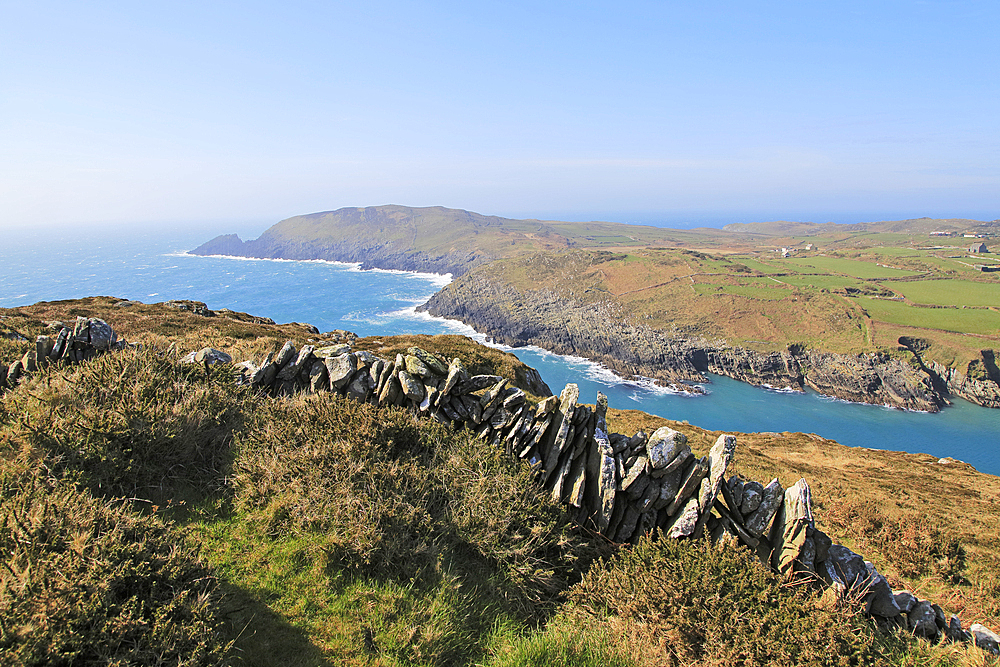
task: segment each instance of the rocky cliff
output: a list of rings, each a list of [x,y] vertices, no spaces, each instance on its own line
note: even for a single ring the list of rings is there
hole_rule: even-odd
[[[842,355],[807,350],[764,353],[728,345],[724,341],[676,337],[657,330],[632,324],[618,306],[612,302],[588,303],[566,299],[547,289],[519,291],[510,285],[479,275],[470,275],[452,283],[431,298],[424,307],[432,315],[461,320],[503,344],[514,346],[532,344],[562,354],[583,356],[599,362],[627,378],[650,377],[664,384],[685,386],[704,380],[703,372],[718,374],[757,385],[800,390],[806,386],[826,395],[852,401],[886,405],[913,410],[936,411],[948,402],[944,393],[936,387],[932,376],[900,360],[883,354]]]

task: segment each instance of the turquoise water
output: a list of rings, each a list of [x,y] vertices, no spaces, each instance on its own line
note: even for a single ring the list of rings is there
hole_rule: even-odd
[[[45,236],[7,234],[0,245],[0,308],[37,302],[105,294],[149,303],[180,298],[204,301],[211,308],[229,308],[269,317],[279,322],[310,322],[325,331],[342,327],[366,336],[398,333],[475,333],[466,326],[416,313],[415,309],[448,280],[438,275],[383,271],[359,271],[355,266],[330,262],[257,260],[192,256],[183,254],[212,235],[202,231],[99,234],[60,233]],[[586,360],[557,356],[534,347],[512,350],[518,357],[541,372],[543,378],[556,393],[569,381],[580,384],[582,400],[592,403],[598,390],[607,394],[612,407],[641,410],[715,430],[812,432],[848,445],[949,456],[968,462],[983,472],[1000,475],[1000,413],[961,401],[937,414],[916,413],[832,400],[813,393],[786,393],[757,388],[722,377],[712,377],[705,396],[681,395],[639,383],[627,383]]]

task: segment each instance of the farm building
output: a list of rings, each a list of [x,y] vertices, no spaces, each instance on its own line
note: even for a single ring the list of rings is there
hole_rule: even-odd
[[[970,246],[969,251],[971,253],[989,253],[988,249],[985,243],[975,243]]]

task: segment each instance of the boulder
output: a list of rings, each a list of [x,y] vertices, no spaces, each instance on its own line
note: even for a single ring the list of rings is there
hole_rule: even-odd
[[[948,640],[952,642],[964,642],[968,640],[968,635],[963,629],[960,619],[956,616],[952,615],[949,620],[945,633]]]
[[[936,620],[936,615],[931,603],[922,599],[916,603],[912,609],[907,615],[907,626],[914,635],[931,640],[937,639],[939,633],[939,629]]]
[[[660,469],[666,467],[680,452],[687,442],[687,436],[668,427],[661,427],[652,434],[646,446],[650,464],[653,469]]]
[[[324,358],[323,361],[327,369],[329,385],[332,391],[338,392],[346,386],[352,376],[357,370],[357,358],[351,354],[343,354],[338,356]]]
[[[868,592],[865,598],[866,612],[872,615],[879,616],[886,619],[893,619],[900,616],[901,610],[898,605],[885,577],[881,575],[871,562],[866,561],[867,574],[866,583]]]
[[[181,363],[197,363],[212,366],[218,364],[226,364],[232,362],[232,357],[228,354],[222,351],[210,347],[206,347],[195,352],[191,352],[180,360]]]
[[[859,586],[863,585],[868,575],[868,569],[863,558],[848,548],[838,544],[834,544],[829,548],[828,555],[818,573],[829,586],[836,586],[845,593],[857,591]]]
[[[346,396],[355,400],[362,402],[366,401],[372,390],[370,375],[363,370],[356,373],[352,380],[348,384],[346,390]]]
[[[110,350],[117,339],[117,336],[110,325],[98,318],[89,318],[88,325],[89,343],[98,351],[104,352]]]

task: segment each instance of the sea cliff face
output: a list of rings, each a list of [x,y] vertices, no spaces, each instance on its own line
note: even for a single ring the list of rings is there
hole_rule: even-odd
[[[432,297],[424,307],[432,315],[461,320],[502,343],[513,346],[531,344],[559,353],[582,356],[600,362],[625,377],[651,377],[665,384],[682,385],[704,381],[703,372],[724,375],[750,384],[797,390],[809,387],[822,394],[852,401],[886,405],[913,410],[936,411],[948,400],[929,375],[896,358],[881,354],[843,355],[815,351],[763,353],[741,347],[726,345],[725,341],[677,337],[650,328],[633,325],[616,304],[608,302],[593,304],[566,299],[547,289],[523,291],[481,275],[471,275],[455,281]]]

